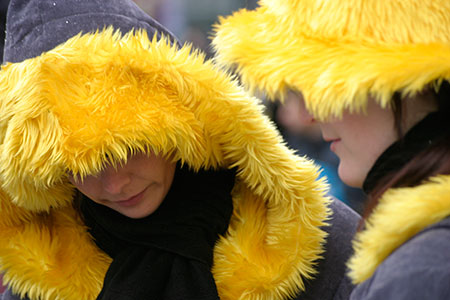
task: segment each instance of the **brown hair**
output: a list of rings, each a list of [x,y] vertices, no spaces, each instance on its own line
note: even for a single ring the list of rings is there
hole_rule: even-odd
[[[448,129],[443,131],[444,133],[438,140],[422,151],[418,153],[414,158],[394,173],[388,173],[380,179],[370,193],[368,194],[367,203],[363,212],[363,218],[360,225],[360,229],[362,229],[363,223],[369,216],[378,204],[380,198],[388,189],[396,187],[411,187],[419,185],[431,177],[440,174],[450,174],[450,129],[449,122],[450,116],[450,83],[444,80],[440,85],[438,90],[434,93],[437,101],[439,113],[444,116],[441,120],[441,126]],[[403,137],[402,121],[401,98],[400,93],[393,94],[393,110],[395,122],[395,126],[399,136]]]

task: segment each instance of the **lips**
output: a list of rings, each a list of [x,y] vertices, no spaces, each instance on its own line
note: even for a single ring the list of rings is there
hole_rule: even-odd
[[[336,145],[342,140],[339,138],[328,136],[323,135],[322,137],[325,142],[329,142],[330,144],[330,150],[334,152],[335,152],[336,148]]]
[[[120,206],[125,207],[133,206],[139,203],[142,199],[146,190],[146,189],[141,192],[127,199],[119,201],[117,201],[114,203]]]
[[[330,150],[334,152],[336,151],[337,144],[342,140],[340,139],[333,139],[335,140],[330,140],[331,144],[330,145]]]

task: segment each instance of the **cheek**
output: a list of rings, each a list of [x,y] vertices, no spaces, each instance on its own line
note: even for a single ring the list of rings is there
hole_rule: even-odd
[[[362,155],[365,155],[367,163],[371,167],[380,156],[384,153],[386,149],[390,146],[397,140],[396,133],[392,130],[387,130],[390,128],[385,128],[385,130],[380,130],[375,132],[371,135],[367,135],[371,138],[365,139],[365,144],[361,145],[360,150]]]
[[[98,193],[99,195],[101,184],[100,186],[98,181],[93,178],[89,177],[85,178],[82,182],[80,179],[69,176],[69,180],[80,192],[88,197],[93,200],[98,198]]]
[[[372,132],[368,130],[365,135],[361,135],[350,137],[344,143],[344,149],[342,149],[338,156],[340,157],[339,174],[342,180],[347,184],[354,187],[361,187],[368,173],[375,163],[376,161],[382,154],[395,140],[395,135],[391,135],[387,130],[385,135],[380,134],[380,132]]]
[[[370,169],[377,159],[381,154],[384,148],[380,143],[374,140],[373,137],[374,136],[366,135],[356,136],[350,136],[343,140],[343,144],[344,148],[340,154],[340,158],[344,160],[345,159],[350,166],[351,164],[354,170],[358,170],[358,173],[364,174]]]

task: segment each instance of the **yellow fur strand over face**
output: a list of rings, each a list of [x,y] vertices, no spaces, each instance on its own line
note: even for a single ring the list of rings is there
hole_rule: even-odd
[[[450,215],[450,176],[440,176],[434,178],[429,182],[416,187],[408,188],[400,188],[388,190],[380,200],[379,204],[368,220],[365,230],[357,234],[354,244],[355,253],[348,263],[350,270],[350,276],[355,284],[360,283],[372,276],[377,266],[381,263],[396,249],[409,239],[427,227],[440,221]]]
[[[272,98],[282,98],[287,88],[302,92],[308,109],[319,120],[342,115],[343,111],[358,112],[366,107],[367,98],[370,94],[384,107],[389,103],[393,93],[398,90],[405,94],[413,94],[421,90],[428,84],[436,80],[450,80],[450,2],[443,0],[407,0],[362,1],[358,0],[336,1],[308,0],[260,0],[260,7],[253,11],[241,10],[225,18],[221,18],[215,28],[213,43],[217,53],[217,61],[226,66],[234,66],[245,84],[252,90],[261,89]]]
[[[326,233],[318,227],[325,225],[328,214],[325,182],[317,180],[318,168],[309,160],[295,156],[284,144],[280,136],[264,113],[258,99],[249,96],[230,77],[188,46],[179,49],[164,40],[149,40],[145,32],[132,33],[122,36],[109,29],[95,34],[79,35],[41,56],[18,63],[4,65],[0,73],[0,267],[13,291],[22,295],[27,291],[31,299],[94,299],[100,290],[110,259],[96,247],[72,206],[73,188],[66,177],[69,172],[83,176],[95,174],[107,163],[124,163],[129,155],[136,151],[152,152],[170,155],[194,169],[224,167],[238,170],[233,196],[235,210],[228,233],[216,245],[213,271],[221,299],[282,299],[297,292],[304,287],[304,279],[314,276],[314,261],[320,258]]]

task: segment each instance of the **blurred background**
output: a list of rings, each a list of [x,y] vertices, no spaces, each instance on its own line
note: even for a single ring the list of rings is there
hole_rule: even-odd
[[[212,26],[217,20],[218,16],[223,15],[228,15],[232,12],[242,8],[252,9],[256,7],[257,0],[222,0],[218,1],[204,0],[134,0],[134,2],[150,15],[156,19],[178,37],[182,42],[190,42],[196,47],[201,49],[206,53],[209,58],[212,54],[212,50],[209,45],[209,39]]]

